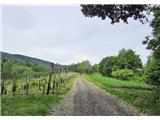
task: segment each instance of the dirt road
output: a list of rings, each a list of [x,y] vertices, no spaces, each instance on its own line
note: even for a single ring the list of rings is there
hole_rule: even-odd
[[[85,80],[84,79],[83,77],[79,77],[75,82],[74,86],[73,87],[64,97],[60,104],[55,107],[50,111],[50,115],[64,116],[68,115],[66,116],[114,116],[119,115],[124,116],[128,115],[130,116],[135,115],[139,115],[137,111],[134,109],[129,107],[125,104],[120,102],[114,97],[100,89],[91,83]]]

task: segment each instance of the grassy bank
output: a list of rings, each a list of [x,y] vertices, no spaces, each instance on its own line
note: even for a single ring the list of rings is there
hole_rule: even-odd
[[[136,107],[142,112],[147,113],[147,115],[160,115],[160,91],[156,90],[155,91],[155,87],[147,84],[143,82],[133,81],[124,81],[111,78],[104,77],[100,75],[94,74],[96,75],[84,75],[85,79],[89,80],[90,81],[101,88],[110,93],[127,102],[127,103],[132,105]]]
[[[56,104],[60,99],[61,98],[57,96],[53,96],[54,95],[50,96],[24,96],[8,97],[3,97],[2,99],[2,103],[1,107],[2,111],[2,115],[8,115],[6,116],[10,115],[8,116],[15,115],[23,115],[21,116],[26,115],[24,116],[29,115],[46,115],[48,113],[48,109],[52,106]]]
[[[62,97],[60,95],[62,95],[68,91],[72,86],[74,82],[77,77],[77,74],[76,74],[69,80],[68,80],[65,86],[60,87],[59,93],[61,94],[59,95],[54,94],[52,95],[27,95],[18,95],[14,97],[10,96],[2,96],[1,101],[1,115],[6,116],[19,116],[36,115],[47,115],[50,109],[50,108],[59,103],[59,102]]]

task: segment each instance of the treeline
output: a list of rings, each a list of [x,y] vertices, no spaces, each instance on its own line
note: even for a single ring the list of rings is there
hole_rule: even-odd
[[[44,67],[40,66],[42,65],[34,64],[28,61],[24,62],[19,62],[14,60],[8,59],[4,58],[6,59],[2,59],[1,62],[1,76],[2,80],[10,79],[14,78],[16,79],[20,79],[24,77],[28,76],[36,78],[40,78],[39,77],[47,75],[51,70],[51,69]]]
[[[103,75],[103,76],[112,77],[122,80],[128,80],[143,81],[147,83],[155,85],[159,87],[160,85],[160,62],[153,55],[149,57],[146,65],[143,65],[139,55],[136,54],[136,52],[130,49],[124,49],[120,50],[117,56],[109,56],[102,59],[99,64],[96,64],[92,66],[89,61],[84,61],[80,63],[76,64],[72,64],[68,66],[68,69],[71,71],[75,71],[75,72],[91,74],[94,73],[99,73]]]
[[[143,73],[143,67],[142,62],[139,56],[139,55],[136,54],[133,50],[129,49],[130,50],[123,49],[121,50],[120,50],[117,56],[113,56],[107,57],[101,60],[99,64],[99,71],[102,75],[110,77],[113,77],[118,79],[127,80],[135,79],[136,76],[138,80]]]
[[[74,72],[85,73],[89,74],[94,73],[99,71],[98,66],[98,64],[96,64],[92,66],[88,60],[84,61],[81,61],[83,62],[76,64],[72,64],[68,66],[68,70]]]
[[[67,69],[58,64],[53,64],[52,62],[51,68],[47,68],[37,64],[34,64],[28,61],[24,62],[21,62],[5,58],[1,60],[1,95],[8,95],[12,94],[14,96],[17,94],[25,94],[27,95],[31,93],[38,94],[40,93],[44,95],[54,94],[56,90],[56,94],[59,94],[59,90],[61,86],[65,87],[65,85],[66,81],[70,79],[72,77],[71,73],[69,73]]]

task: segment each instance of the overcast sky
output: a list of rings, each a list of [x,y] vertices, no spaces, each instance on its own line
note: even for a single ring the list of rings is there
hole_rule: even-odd
[[[130,19],[128,25],[122,22],[118,24],[111,25],[109,19],[103,20],[96,17],[94,18],[87,18],[83,16],[80,10],[80,6],[32,6],[22,7],[5,6],[6,7],[1,7],[0,12],[1,16],[2,16],[0,20],[3,26],[3,34],[3,45],[1,51],[12,53],[25,55],[38,58],[45,60],[51,61],[55,63],[66,64],[76,63],[85,60],[89,60],[92,64],[97,63],[103,58],[107,56],[117,55],[119,50],[123,48],[130,48],[136,51],[137,54],[139,54],[144,64],[147,60],[147,56],[150,55],[150,51],[146,50],[144,45],[142,45],[142,42],[146,36],[151,34],[151,29],[148,24],[143,25],[137,21]]]

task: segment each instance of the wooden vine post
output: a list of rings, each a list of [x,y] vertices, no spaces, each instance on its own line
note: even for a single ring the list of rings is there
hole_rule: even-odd
[[[48,86],[47,87],[47,91],[46,95],[49,95],[51,87],[51,82],[53,70],[54,64],[53,62],[51,66],[51,71],[49,75]]]
[[[14,72],[13,79],[13,84],[12,91],[14,97],[16,94],[16,74]]]

